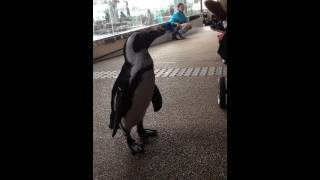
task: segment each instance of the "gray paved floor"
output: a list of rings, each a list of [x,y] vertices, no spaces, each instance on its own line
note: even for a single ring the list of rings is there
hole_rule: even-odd
[[[115,80],[114,78],[97,79],[93,80],[93,121],[93,171],[95,180],[116,179],[199,179],[226,179],[227,173],[227,113],[218,107],[217,100],[218,76],[172,76],[168,75],[164,77],[155,78],[163,98],[163,108],[155,114],[150,106],[144,120],[146,128],[153,128],[158,130],[159,136],[151,139],[145,148],[146,153],[132,156],[127,148],[124,137],[121,131],[112,139],[111,131],[107,126],[106,119],[108,120],[110,112],[110,99],[111,89]],[[217,47],[217,33],[205,27],[202,31],[191,35],[185,40],[169,42],[150,48],[150,53],[154,60],[156,69],[166,68],[203,67],[223,67],[219,57],[216,53]],[[123,62],[123,57],[119,57],[94,64],[93,68],[94,72],[103,71],[119,71]],[[137,137],[135,130],[132,137]],[[199,75],[203,69],[197,70]]]

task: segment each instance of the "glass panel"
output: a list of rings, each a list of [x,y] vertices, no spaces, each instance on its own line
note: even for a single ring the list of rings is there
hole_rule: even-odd
[[[185,12],[186,16],[188,16],[200,13],[200,0],[93,0],[93,40],[113,36],[117,34],[134,30],[144,28],[148,26],[169,21],[172,14],[176,11],[178,2],[181,2],[185,4]]]
[[[186,0],[185,6],[186,4],[186,11],[185,9],[186,16],[197,15],[195,14],[200,14],[201,8],[200,0]]]

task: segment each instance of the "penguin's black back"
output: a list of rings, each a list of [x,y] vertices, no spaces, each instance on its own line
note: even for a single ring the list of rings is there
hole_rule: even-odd
[[[125,103],[121,103],[120,108],[121,106],[121,117],[122,117],[126,114],[128,110],[131,105],[131,99],[132,99],[129,94],[130,94],[130,90],[129,83],[131,67],[133,67],[127,62],[125,62],[117,79],[116,80],[112,90],[112,98],[111,103],[112,111],[114,111],[113,107],[114,101],[114,99],[119,87],[122,91],[123,101]]]
[[[126,46],[127,42],[126,40],[123,50],[125,61],[120,72],[118,77],[116,80],[112,90],[111,109],[112,109],[111,116],[110,118],[113,119],[114,109],[113,105],[114,103],[114,99],[118,89],[118,87],[121,88],[122,92],[123,100],[120,106],[121,108],[121,117],[123,117],[126,115],[132,104],[132,99],[135,91],[142,79],[142,76],[144,72],[151,70],[153,70],[153,64],[152,64],[141,69],[136,73],[134,78],[132,80],[130,85],[130,82],[132,65],[128,62],[126,54]]]

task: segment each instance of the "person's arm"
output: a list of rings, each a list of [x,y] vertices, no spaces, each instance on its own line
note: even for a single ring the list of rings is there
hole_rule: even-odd
[[[184,15],[185,19],[185,22],[183,23],[188,23],[189,22],[189,18]]]
[[[186,23],[188,22],[188,18],[186,17],[184,13],[180,13],[179,16],[179,22],[181,22],[181,24]]]
[[[170,20],[171,25],[174,27],[178,27],[179,29],[180,25],[177,21],[178,21],[177,18],[177,13],[174,13]]]

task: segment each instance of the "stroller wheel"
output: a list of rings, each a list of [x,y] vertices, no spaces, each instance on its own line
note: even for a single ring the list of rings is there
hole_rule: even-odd
[[[226,108],[227,101],[226,100],[226,92],[227,94],[226,86],[226,82],[225,77],[221,77],[219,80],[219,86],[218,99],[218,103],[221,108],[224,109]]]

